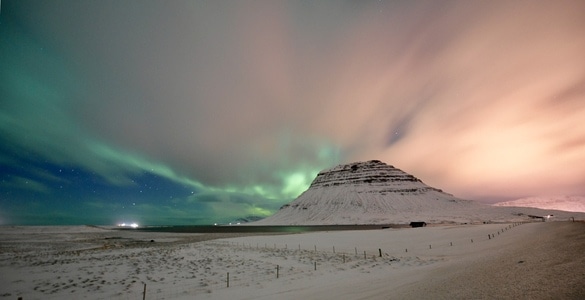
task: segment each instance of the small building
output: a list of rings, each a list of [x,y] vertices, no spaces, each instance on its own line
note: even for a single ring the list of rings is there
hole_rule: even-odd
[[[425,227],[427,225],[426,222],[416,221],[418,222],[411,222],[410,225],[412,228],[421,227]]]

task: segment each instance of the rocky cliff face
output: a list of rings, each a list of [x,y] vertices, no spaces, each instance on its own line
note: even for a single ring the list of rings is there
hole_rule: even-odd
[[[346,187],[351,186],[360,192],[379,193],[399,193],[403,195],[406,193],[411,194],[421,194],[431,190],[441,192],[441,190],[430,187],[424,184],[421,180],[390,165],[388,165],[378,160],[371,160],[371,161],[340,165],[334,168],[322,171],[317,176],[312,183],[309,189],[315,189],[342,186]]]

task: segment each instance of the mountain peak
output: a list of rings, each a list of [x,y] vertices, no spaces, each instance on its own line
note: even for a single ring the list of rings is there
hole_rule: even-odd
[[[408,193],[423,192],[427,190],[435,190],[441,192],[441,190],[432,188],[426,185],[418,178],[392,166],[377,160],[372,160],[364,162],[357,162],[339,165],[335,167],[321,171],[310,185],[309,189],[332,187],[333,186],[350,186],[356,189],[362,190],[377,191],[381,193],[388,192]]]
[[[399,169],[378,160],[372,160],[339,165],[322,171],[315,178],[308,189],[295,200],[288,204],[283,205],[280,210],[270,217],[259,222],[266,224],[362,224],[407,223],[419,217],[421,211],[449,209],[453,206],[466,207],[477,204],[471,201],[459,199],[438,189],[426,185],[418,178]]]
[[[315,178],[308,189],[292,202],[284,205],[274,215],[254,223],[254,225],[314,225],[369,224],[407,224],[414,221],[423,221],[427,223],[466,223],[515,222],[532,221],[534,216],[554,215],[557,220],[569,220],[577,215],[583,218],[585,214],[517,207],[499,207],[481,204],[470,200],[462,200],[433,187],[428,186],[414,176],[378,160],[372,160],[339,165],[322,171]]]

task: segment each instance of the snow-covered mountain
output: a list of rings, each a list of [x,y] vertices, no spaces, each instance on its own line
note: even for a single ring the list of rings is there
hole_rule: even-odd
[[[531,197],[523,198],[511,201],[502,202],[494,204],[496,206],[527,207],[531,207],[543,209],[550,209],[573,212],[585,212],[585,197],[579,196],[557,196],[555,197]]]
[[[569,218],[573,215],[530,208],[506,207],[496,207],[458,198],[439,189],[428,186],[419,179],[392,166],[377,160],[340,165],[320,172],[307,190],[291,203],[285,205],[271,217],[252,223],[256,225],[310,225],[333,224],[370,224],[409,223],[413,221],[423,221],[429,223],[443,223],[447,222],[466,223],[525,221],[530,219],[527,215],[542,215],[553,214],[558,218]],[[580,217],[585,218],[585,214]]]
[[[253,222],[258,221],[263,219],[265,217],[250,215],[251,216],[241,217],[236,219],[229,223],[232,224],[241,224]]]

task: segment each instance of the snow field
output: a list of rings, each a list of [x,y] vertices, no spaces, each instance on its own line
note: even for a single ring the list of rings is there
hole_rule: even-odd
[[[38,234],[60,236],[54,232],[34,234],[34,241],[15,234],[16,243],[3,244],[0,260],[1,282],[0,299],[11,299],[21,296],[25,299],[50,299],[67,296],[83,299],[141,299],[145,284],[147,299],[207,298],[216,299],[233,294],[234,299],[252,299],[264,294],[269,298],[284,291],[327,287],[338,281],[358,282],[372,280],[381,276],[399,276],[418,270],[422,271],[478,252],[493,250],[505,243],[514,243],[514,236],[526,234],[533,224],[488,224],[476,225],[442,226],[407,229],[391,229],[360,231],[339,231],[267,236],[251,236],[192,243],[140,243],[127,247],[96,247],[87,232],[76,235],[60,235],[61,241],[53,239],[38,239]],[[177,241],[186,236],[157,233],[157,240]],[[116,235],[138,235],[132,232],[115,232]],[[119,239],[110,239],[106,241],[114,243]]]

